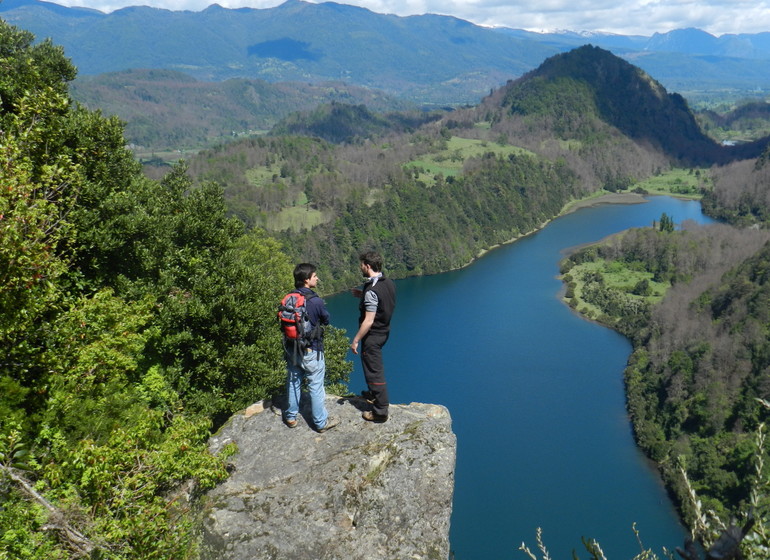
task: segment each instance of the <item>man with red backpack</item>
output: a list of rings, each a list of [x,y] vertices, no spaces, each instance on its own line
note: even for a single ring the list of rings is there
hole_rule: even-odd
[[[323,327],[329,324],[330,316],[324,302],[314,290],[319,281],[315,266],[309,263],[300,263],[295,268],[293,274],[296,289],[285,297],[279,309],[279,317],[284,335],[284,347],[287,366],[287,394],[288,404],[283,416],[284,422],[289,428],[297,427],[302,384],[306,378],[311,402],[311,412],[313,424],[318,432],[324,432],[339,424],[339,418],[330,417],[326,409],[324,384],[326,367],[323,345]],[[286,321],[285,316],[294,316]]]

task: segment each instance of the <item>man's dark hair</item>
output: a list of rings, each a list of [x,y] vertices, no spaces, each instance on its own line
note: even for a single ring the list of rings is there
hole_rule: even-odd
[[[359,258],[360,262],[370,266],[374,272],[382,272],[383,261],[382,256],[377,252],[373,251],[369,251],[360,254]]]
[[[305,281],[308,280],[317,269],[316,266],[310,263],[301,263],[297,264],[293,272],[295,288],[299,288],[304,286]]]

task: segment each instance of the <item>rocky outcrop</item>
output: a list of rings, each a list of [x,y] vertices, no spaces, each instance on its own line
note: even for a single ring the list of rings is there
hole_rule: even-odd
[[[361,412],[369,407],[363,399],[327,397],[327,409],[341,419],[340,425],[322,434],[308,427],[309,403],[304,403],[299,426],[290,430],[281,420],[280,404],[258,403],[233,417],[210,441],[213,453],[233,441],[240,451],[230,459],[233,470],[228,480],[208,493],[204,500],[204,560],[302,559],[307,560],[447,559],[449,552],[449,528],[453,490],[456,442],[447,408],[429,404],[391,405],[391,419],[379,425],[362,421]]]

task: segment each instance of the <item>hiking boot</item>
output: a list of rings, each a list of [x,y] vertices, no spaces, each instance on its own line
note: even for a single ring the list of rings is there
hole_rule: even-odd
[[[377,414],[372,411],[366,411],[362,413],[362,417],[364,420],[376,423],[382,423],[388,421],[388,415],[381,415]]]
[[[326,423],[322,428],[317,429],[318,433],[323,433],[331,429],[340,424],[340,420],[338,417],[334,417],[328,416]]]
[[[298,421],[296,418],[292,419],[284,418],[284,423],[290,428],[294,428],[298,425]]]
[[[361,397],[364,399],[371,405],[374,401],[374,394],[370,391],[366,390],[361,392]]]

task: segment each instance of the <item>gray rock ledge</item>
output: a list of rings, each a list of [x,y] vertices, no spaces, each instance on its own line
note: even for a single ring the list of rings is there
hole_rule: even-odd
[[[233,469],[230,478],[204,496],[203,524],[204,532],[203,560],[228,560],[295,559],[310,560],[447,559],[449,554],[449,531],[454,479],[456,443],[448,410],[443,406],[417,403],[390,406],[390,420],[379,425],[362,420],[361,412],[369,407],[363,399],[327,396],[327,410],[342,420],[339,426],[320,434],[309,427],[309,402],[303,402],[299,426],[290,430],[281,420],[280,403],[258,402],[232,418],[210,441],[211,452],[218,453],[227,443],[236,442],[239,452],[230,459]]]

